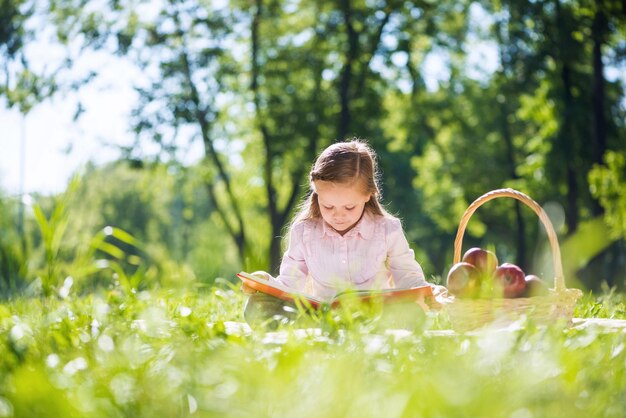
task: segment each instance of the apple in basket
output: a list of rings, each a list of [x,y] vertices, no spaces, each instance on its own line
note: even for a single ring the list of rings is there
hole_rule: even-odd
[[[477,247],[473,247],[466,251],[463,256],[461,261],[469,263],[473,265],[484,275],[491,276],[498,265],[498,261],[497,257],[493,252]]]
[[[480,274],[474,265],[466,262],[460,262],[453,265],[448,274],[447,279],[447,287],[451,294],[460,297],[477,297],[480,291]]]
[[[525,297],[546,296],[549,294],[549,286],[542,279],[535,275],[526,275],[525,280],[526,286],[524,294]]]
[[[497,267],[494,273],[494,287],[498,289],[502,289],[502,295],[506,298],[516,298],[524,295],[526,287],[525,275],[521,268],[514,264],[510,263],[504,263]]]

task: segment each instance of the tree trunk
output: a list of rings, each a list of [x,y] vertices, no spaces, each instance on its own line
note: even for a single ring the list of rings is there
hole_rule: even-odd
[[[277,207],[277,195],[273,180],[272,168],[275,155],[272,146],[272,139],[269,130],[264,121],[265,119],[261,113],[260,98],[260,89],[258,81],[260,74],[260,66],[258,61],[260,38],[259,29],[262,17],[264,4],[262,0],[256,0],[256,10],[252,19],[251,36],[251,62],[252,66],[251,83],[251,88],[256,111],[256,121],[262,137],[265,153],[265,157],[263,169],[263,176],[266,192],[270,222],[270,248],[269,252],[270,260],[270,272],[273,272],[275,260],[280,257],[280,229],[282,225]]]
[[[276,186],[274,180],[273,169],[277,155],[272,143],[273,136],[265,122],[266,118],[262,113],[260,103],[261,90],[258,81],[261,74],[261,70],[258,60],[260,46],[260,25],[264,8],[263,0],[256,0],[256,10],[252,20],[251,37],[252,46],[251,51],[252,55],[251,59],[252,63],[251,87],[256,110],[256,122],[262,138],[265,151],[265,158],[263,170],[263,175],[266,191],[270,224],[269,267],[269,273],[278,274],[281,261],[282,251],[283,231],[302,191],[302,180],[309,167],[305,164],[301,164],[298,169],[292,172],[290,178],[290,192],[284,207],[279,207]],[[308,160],[312,160],[316,151],[319,136],[319,132],[316,125],[315,128],[311,129],[305,156]],[[317,67],[314,71],[317,88],[312,90],[310,101],[316,103],[316,95],[321,89],[322,69]],[[316,116],[322,115],[324,109],[319,107]]]
[[[358,35],[354,28],[352,20],[352,6],[350,0],[342,0],[341,4],[348,40],[348,47],[345,56],[345,61],[341,74],[338,87],[339,93],[340,110],[337,133],[337,140],[342,140],[346,138],[349,132],[351,121],[350,103],[351,99],[351,88],[353,76],[353,69],[356,58],[358,55]]]
[[[500,110],[499,115],[502,137],[504,141],[506,149],[506,157],[509,168],[509,175],[512,180],[517,180],[520,178],[516,170],[517,163],[516,158],[516,154],[510,125],[508,121],[510,112],[507,102],[505,100],[496,107]],[[516,264],[525,268],[527,259],[526,238],[526,227],[522,212],[522,203],[515,199],[515,219],[516,227],[515,238],[517,251],[516,260]],[[507,86],[510,86],[511,81],[507,77],[507,73],[512,72],[517,60],[515,54],[511,54],[511,58],[507,60],[501,55],[500,60],[504,68],[503,68],[501,76],[504,81],[503,92],[504,96],[509,96]],[[498,42],[501,46],[500,50],[502,55],[504,46],[506,43],[501,32],[497,30],[496,35]]]
[[[242,263],[245,261],[246,253],[246,248],[245,229],[243,219],[236,196],[235,196],[229,176],[219,154],[215,148],[211,133],[209,119],[207,110],[202,107],[198,90],[192,79],[190,66],[186,53],[183,53],[183,65],[187,82],[191,91],[191,97],[195,107],[194,111],[196,120],[199,126],[204,146],[205,158],[212,162],[217,169],[218,173],[217,180],[223,182],[225,189],[227,203],[220,203],[215,192],[215,179],[210,179],[205,182],[205,186],[210,197],[231,238],[233,239],[238,250],[238,254]],[[235,218],[233,222],[228,214],[229,213]]]
[[[338,87],[340,107],[337,135],[337,140],[343,140],[349,135],[352,122],[352,112],[350,104],[364,89],[370,62],[378,49],[385,27],[389,21],[393,8],[386,6],[381,9],[382,17],[373,31],[373,35],[369,37],[366,30],[356,32],[353,22],[353,8],[350,0],[341,0],[340,5],[344,19],[348,42],[344,65],[342,69]],[[366,35],[368,39],[361,40]],[[361,41],[366,44],[361,45]]]
[[[565,214],[566,222],[568,229],[568,234],[572,234],[576,231],[578,224],[578,182],[577,173],[578,169],[577,158],[576,139],[573,115],[573,111],[575,105],[572,92],[572,88],[571,65],[568,60],[567,52],[571,48],[573,48],[570,35],[567,28],[563,27],[562,21],[560,0],[556,0],[556,14],[555,19],[558,26],[558,57],[560,61],[561,95],[563,114],[558,134],[557,146],[563,147],[562,154],[564,158],[565,170],[565,183],[567,187]]]
[[[603,71],[604,69],[602,59],[602,46],[604,41],[607,23],[607,19],[598,1],[595,2],[597,7],[592,26],[593,54],[593,88],[592,92],[593,98],[593,123],[592,146],[592,163],[597,164],[602,164],[603,160],[603,156],[606,150],[605,107],[605,83]],[[592,203],[592,211],[595,216],[599,215],[603,213],[603,209],[597,200],[593,198]]]

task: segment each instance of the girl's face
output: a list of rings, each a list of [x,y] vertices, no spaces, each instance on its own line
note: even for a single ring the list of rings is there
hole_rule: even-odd
[[[315,190],[318,196],[318,201],[322,217],[330,226],[342,235],[352,229],[362,216],[366,202],[368,202],[371,196],[362,192],[357,183],[353,184],[343,184],[319,180],[314,182]]]

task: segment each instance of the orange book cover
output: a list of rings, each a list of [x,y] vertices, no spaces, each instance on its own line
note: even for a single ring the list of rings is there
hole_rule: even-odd
[[[353,295],[364,301],[381,297],[384,302],[401,300],[401,299],[418,301],[433,296],[432,289],[429,285],[405,289],[356,290],[350,290],[339,293],[330,299],[325,299],[302,292],[298,292],[279,283],[258,278],[246,272],[240,272],[236,276],[249,287],[263,293],[271,295],[280,299],[288,301],[303,300],[308,302],[312,307],[317,308],[325,304],[329,304],[332,306],[338,306],[340,298],[348,295]]]

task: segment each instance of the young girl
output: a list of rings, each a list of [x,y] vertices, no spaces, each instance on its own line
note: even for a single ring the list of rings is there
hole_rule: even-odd
[[[345,288],[362,289],[406,288],[427,285],[423,272],[407,242],[400,220],[389,214],[380,204],[380,190],[377,182],[378,170],[374,151],[364,142],[359,139],[334,144],[325,149],[316,160],[310,172],[310,193],[290,226],[288,248],[284,254],[280,268],[280,274],[275,278],[264,272],[255,272],[254,274],[276,281],[297,291],[305,291],[321,297],[331,297]],[[279,315],[291,319],[296,311],[293,306],[263,293],[255,293],[245,286],[243,290],[250,294],[243,314],[249,323]]]

